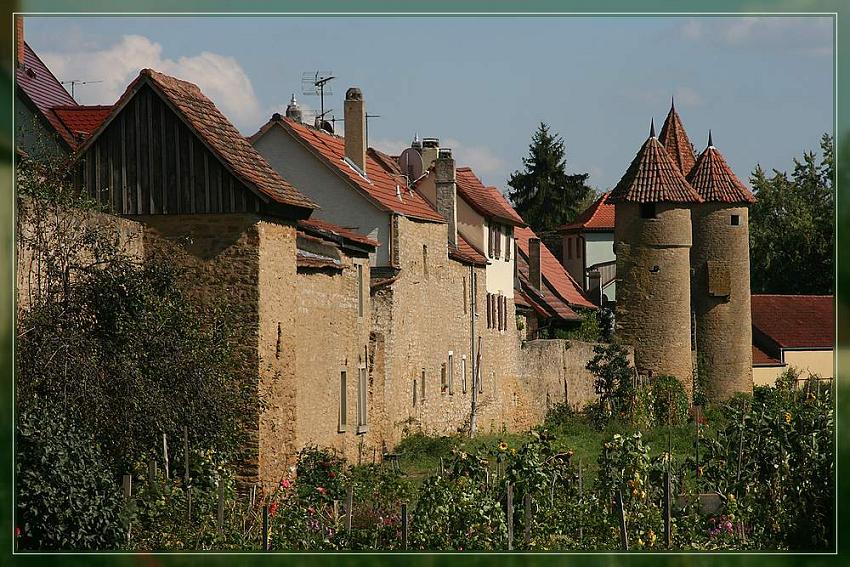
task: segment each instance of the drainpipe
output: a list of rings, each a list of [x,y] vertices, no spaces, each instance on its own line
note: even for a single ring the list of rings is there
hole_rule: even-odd
[[[476,429],[476,418],[478,387],[477,381],[478,371],[478,363],[476,337],[477,301],[477,278],[474,266],[470,266],[470,305],[471,349],[471,358],[472,378],[471,383],[472,389],[470,423],[470,436],[474,436]]]

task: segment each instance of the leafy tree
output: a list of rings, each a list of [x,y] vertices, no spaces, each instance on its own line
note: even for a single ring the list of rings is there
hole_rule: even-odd
[[[627,358],[627,352],[621,344],[615,342],[594,346],[594,357],[587,363],[586,368],[595,375],[594,384],[595,390],[600,399],[595,403],[596,409],[600,414],[595,421],[598,421],[597,425],[602,425],[609,419],[616,417],[625,417],[630,411],[635,392],[633,382],[634,370]]]
[[[515,171],[507,182],[510,187],[509,196],[517,211],[535,232],[540,233],[551,231],[572,220],[591,202],[595,195],[593,189],[586,184],[590,174],[567,174],[564,141],[559,135],[551,133],[548,125],[541,122],[534,134],[529,149],[529,156],[523,159],[524,171]]]
[[[795,159],[792,175],[775,169],[770,177],[758,166],[750,179],[758,201],[751,207],[750,218],[751,272],[753,290],[757,292],[788,293],[832,293],[834,289],[834,158],[832,137],[824,133],[821,143],[821,158],[819,162],[814,152],[805,152],[801,160]]]

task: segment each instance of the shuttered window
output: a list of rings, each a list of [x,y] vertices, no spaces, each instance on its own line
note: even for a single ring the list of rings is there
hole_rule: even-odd
[[[368,429],[368,409],[367,405],[368,395],[368,380],[365,365],[361,365],[358,371],[358,413],[358,424],[357,433],[365,433]]]

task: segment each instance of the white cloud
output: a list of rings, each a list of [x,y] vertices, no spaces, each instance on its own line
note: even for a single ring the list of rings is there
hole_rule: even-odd
[[[701,106],[704,101],[702,97],[696,89],[686,86],[680,86],[675,89],[675,100],[676,104],[687,107],[694,107]]]
[[[736,48],[764,48],[774,50],[781,49],[817,55],[832,55],[833,41],[833,25],[830,17],[796,17],[772,16],[770,17],[719,17],[688,19],[678,28],[679,35],[684,39],[709,45]]]
[[[456,163],[460,166],[467,166],[471,168],[480,176],[493,176],[504,173],[505,168],[505,163],[502,159],[495,155],[491,149],[482,145],[468,145],[456,139],[450,138],[441,141],[441,146],[451,148]]]
[[[180,57],[176,60],[163,57],[161,45],[143,36],[137,35],[125,35],[117,44],[62,52],[45,52],[41,54],[47,65],[62,80],[80,79],[104,82],[79,87],[75,94],[78,101],[84,104],[113,104],[142,68],[150,68],[196,84],[238,128],[253,128],[265,118],[251,82],[235,58],[205,51],[197,55]]]

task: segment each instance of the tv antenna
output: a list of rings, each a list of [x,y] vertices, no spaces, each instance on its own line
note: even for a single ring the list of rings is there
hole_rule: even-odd
[[[330,82],[335,78],[330,71],[316,71],[314,72],[304,72],[302,75],[302,94],[307,95],[318,95],[320,98],[320,116],[324,116],[325,112],[324,105],[324,96],[333,94]]]
[[[98,83],[102,83],[104,80],[90,80],[86,81],[82,80],[69,80],[65,81],[61,81],[61,85],[71,84],[71,95],[74,99],[75,89],[75,85],[82,85]]]

